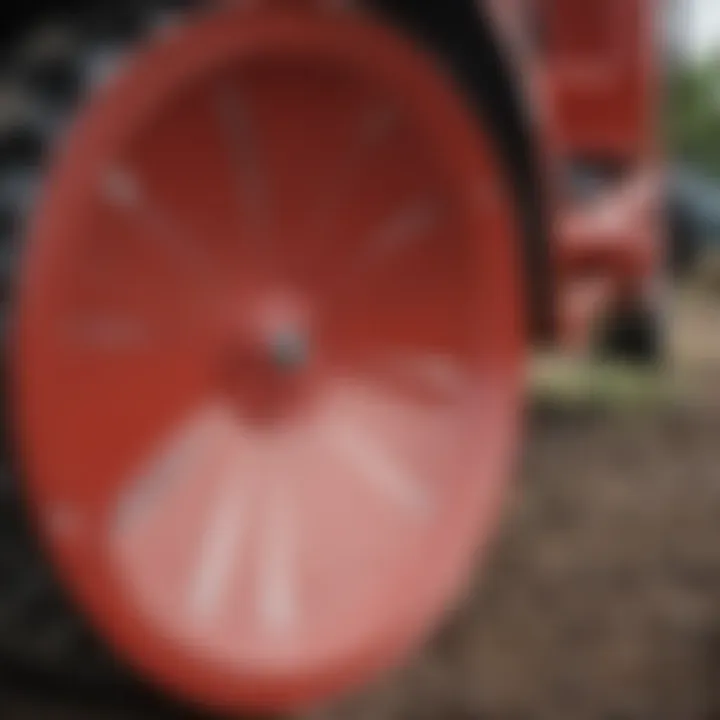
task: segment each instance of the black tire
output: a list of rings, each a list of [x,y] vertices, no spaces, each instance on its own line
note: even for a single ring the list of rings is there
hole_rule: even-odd
[[[111,654],[64,591],[44,550],[38,542],[23,495],[19,464],[14,455],[8,396],[9,327],[13,313],[14,287],[27,219],[46,168],[46,156],[58,139],[64,123],[72,117],[90,89],[86,73],[94,54],[121,49],[120,40],[96,28],[127,29],[128,23],[118,23],[90,14],[67,13],[65,19],[55,5],[51,16],[32,15],[39,18],[37,26],[18,27],[19,42],[3,56],[2,75],[9,98],[19,99],[17,111],[0,116],[0,311],[2,347],[0,365],[7,386],[4,396],[5,415],[0,438],[0,683],[4,691],[80,707],[97,704],[109,708],[132,707],[132,717],[148,708],[152,718],[164,716],[169,703],[147,688]],[[52,18],[53,43],[38,41],[38,34],[48,32],[47,19]],[[148,4],[139,3],[133,7],[147,18]],[[33,48],[46,48],[50,45],[55,48],[50,54],[36,53]],[[115,3],[126,16],[129,4]],[[140,33],[143,18],[137,18],[135,33]],[[126,32],[123,42],[127,45],[129,38]]]
[[[663,312],[649,303],[640,301],[619,305],[606,316],[599,329],[596,341],[596,354],[601,360],[616,361],[639,366],[659,367],[665,363],[668,356],[667,323]]]
[[[671,198],[668,203],[667,210],[667,260],[670,272],[675,279],[683,279],[692,273],[698,266],[702,252],[702,231],[691,209],[681,200],[677,198]]]
[[[5,479],[7,494],[0,493],[0,671],[6,666],[5,676],[24,678],[28,687],[43,688],[48,692],[103,698],[116,707],[118,698],[132,697],[157,707],[161,702],[116,661],[66,596],[53,574],[50,563],[38,546],[20,494],[21,476],[14,469],[8,440],[6,453],[0,455],[0,480]],[[106,49],[113,53],[142,32],[143,22],[126,12],[133,7],[146,14],[152,2],[114,2],[122,10],[122,21],[108,23],[107,18],[77,17],[70,29],[71,41],[61,62],[55,59],[51,67],[25,61],[12,71],[22,93],[32,98],[31,107],[41,108],[41,117],[51,121],[38,124],[32,116],[19,124],[13,147],[21,162],[3,163],[0,155],[0,192],[5,179],[11,185],[26,174],[30,176],[28,198],[7,197],[5,218],[0,196],[0,229],[8,230],[0,240],[0,251],[8,253],[2,294],[11,304],[12,288],[26,211],[32,204],[33,189],[41,180],[45,155],[66,119],[76,112],[86,89],[81,75],[90,63],[88,55]],[[501,148],[518,207],[528,235],[541,227],[538,196],[528,168],[528,158],[519,151],[518,131],[508,119],[513,113],[496,66],[497,58],[491,54],[478,58],[474,34],[460,33],[465,42],[455,42],[457,26],[434,28],[431,15],[420,14],[415,3],[399,2],[397,13],[389,13],[402,30],[410,30],[428,42],[468,91],[469,103],[476,104]],[[15,616],[3,623],[3,601],[17,596]],[[50,653],[44,646],[48,634],[67,639],[56,644]],[[544,299],[533,307],[550,307],[539,284],[535,295]],[[546,260],[528,259],[529,266],[542,267]],[[380,0],[377,4],[386,12],[391,3]],[[12,563],[4,564],[4,551],[12,557]],[[12,311],[8,302],[3,309],[8,316]],[[410,27],[410,15],[420,27]],[[177,7],[178,1],[166,0],[171,7]],[[15,518],[13,522],[3,523],[5,517]],[[463,0],[470,13],[471,2]],[[495,77],[494,85],[484,81]]]

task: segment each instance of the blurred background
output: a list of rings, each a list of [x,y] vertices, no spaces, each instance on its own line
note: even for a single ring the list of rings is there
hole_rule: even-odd
[[[338,706],[302,716],[316,720],[720,720],[720,2],[716,0],[674,0],[664,8],[666,75],[662,128],[666,150],[671,216],[667,241],[678,266],[667,307],[668,350],[660,369],[564,357],[538,358],[531,369],[527,440],[501,536],[471,595],[426,650],[406,667]],[[55,607],[32,606],[47,579],[33,576],[10,598],[0,593],[0,646],[18,649],[0,662],[0,718],[10,720],[113,719],[190,717],[189,713],[134,687],[133,682],[117,681],[90,694],[80,677],[99,669],[94,640],[79,629],[47,621]],[[75,67],[55,62],[23,77],[44,97],[43,111],[12,132],[0,148],[0,163],[31,166],[33,172],[6,174],[0,180],[0,233],[17,237],[23,213],[32,207],[47,136],[58,134],[85,82],[91,85],[117,64],[137,29],[132,14],[97,27],[98,46],[86,46],[82,83]],[[73,42],[51,6],[39,9],[33,29],[21,38],[3,33],[4,80],[0,92],[0,117],[14,118],[26,99],[14,81],[18,64]],[[73,672],[47,683],[28,670],[35,651],[47,656],[70,636],[78,638]],[[17,243],[5,243],[0,261],[6,287],[17,263]],[[27,635],[12,635],[24,622],[35,626],[38,651],[21,646]],[[177,7],[155,16],[158,28],[172,21]],[[23,521],[13,515],[4,526],[28,534]],[[18,574],[26,566],[14,558]]]

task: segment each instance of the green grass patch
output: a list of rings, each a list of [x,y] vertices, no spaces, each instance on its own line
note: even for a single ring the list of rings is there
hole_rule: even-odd
[[[621,363],[597,362],[556,357],[546,358],[536,358],[530,365],[529,376],[529,386],[532,399],[536,401],[602,406],[620,409],[664,407],[673,404],[679,397],[678,389],[670,372],[659,369],[643,368]]]

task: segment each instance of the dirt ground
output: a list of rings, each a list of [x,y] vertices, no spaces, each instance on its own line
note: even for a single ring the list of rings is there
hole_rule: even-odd
[[[404,668],[360,696],[298,720],[720,720],[720,394],[720,343],[720,303],[683,299],[678,308],[686,371],[704,402],[611,410],[543,402],[531,408],[527,445],[501,537],[467,600],[427,650]],[[106,717],[96,710],[58,709],[53,704],[0,696],[0,718],[11,720],[69,720]],[[141,718],[136,712],[118,712],[107,720]]]

